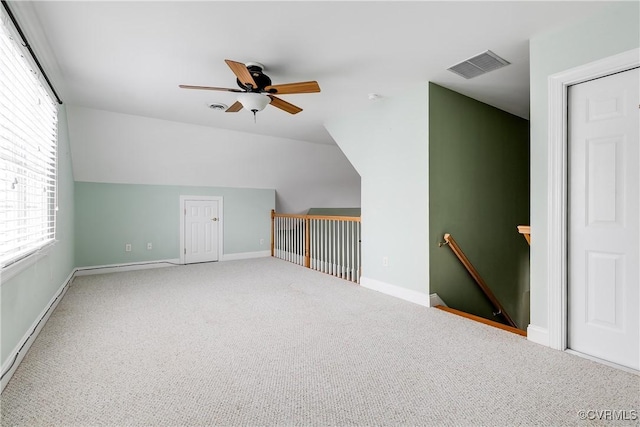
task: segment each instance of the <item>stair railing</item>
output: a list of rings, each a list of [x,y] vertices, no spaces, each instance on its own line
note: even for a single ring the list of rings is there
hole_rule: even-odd
[[[360,217],[311,215],[279,214],[272,210],[271,215],[271,256],[354,282],[359,283],[361,272],[361,255],[360,248],[361,234]]]
[[[482,291],[488,299],[489,299],[495,310],[494,315],[501,315],[510,326],[517,328],[517,326],[488,286],[460,248],[454,238],[448,233],[443,235],[445,242],[438,245],[440,246],[449,246]]]

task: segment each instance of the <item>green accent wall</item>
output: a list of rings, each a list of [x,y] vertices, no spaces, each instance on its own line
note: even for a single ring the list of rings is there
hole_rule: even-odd
[[[58,117],[58,210],[56,216],[56,244],[48,250],[46,255],[8,280],[2,278],[0,272],[0,319],[1,323],[0,338],[0,350],[2,367],[6,366],[8,358],[25,337],[51,301],[74,269],[74,183],[72,171],[67,125],[66,108],[60,105]]]
[[[450,233],[507,311],[522,330],[529,324],[529,247],[523,236],[517,232],[517,225],[529,225],[529,122],[525,120],[437,85],[430,82],[429,89],[429,234],[432,239],[429,246],[430,270],[430,293],[436,293],[451,307],[492,320],[499,320],[492,315],[492,307],[450,248],[437,246],[445,233]]]
[[[275,189],[255,189],[151,185],[75,182],[76,252],[75,260],[78,267],[172,259],[180,258],[180,196],[218,196],[223,198],[223,251],[225,255],[251,252],[268,251],[270,247],[270,211],[275,208]],[[132,252],[125,252],[126,243],[132,244]],[[153,244],[153,250],[145,249],[148,242]]]

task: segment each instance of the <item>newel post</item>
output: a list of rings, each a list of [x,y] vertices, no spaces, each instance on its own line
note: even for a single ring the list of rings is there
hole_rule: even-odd
[[[270,243],[270,247],[271,257],[275,256],[274,255],[274,225],[275,211],[273,208],[271,211],[271,228]]]
[[[310,221],[308,217],[305,217],[304,221],[305,227],[305,254],[304,263],[305,267],[310,268],[310,231],[309,227],[310,225]]]

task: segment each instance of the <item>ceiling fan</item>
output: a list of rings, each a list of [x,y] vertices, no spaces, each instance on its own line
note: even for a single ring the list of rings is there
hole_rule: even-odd
[[[236,92],[239,93],[237,101],[224,111],[229,112],[237,112],[244,108],[255,114],[263,109],[269,104],[291,114],[298,114],[302,109],[274,95],[309,93],[321,92],[317,81],[311,81],[276,85],[272,85],[271,79],[263,73],[264,67],[261,63],[249,62],[245,64],[227,59],[225,61],[237,78],[236,82],[240,89],[203,86],[179,85],[180,88],[191,89]]]

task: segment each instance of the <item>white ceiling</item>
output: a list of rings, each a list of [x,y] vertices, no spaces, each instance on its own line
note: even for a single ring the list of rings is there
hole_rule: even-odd
[[[319,143],[334,143],[322,124],[329,119],[362,109],[370,102],[379,102],[431,81],[525,118],[529,115],[529,64],[528,40],[535,35],[597,11],[603,4],[595,2],[360,2],[273,2],[269,1],[149,2],[44,1],[40,2],[11,2],[14,11],[65,103],[123,113]],[[259,113],[255,124],[251,112],[226,113],[209,109],[208,104],[218,102],[230,105],[235,101],[235,93],[178,89],[179,84],[203,85],[236,88],[235,78],[223,59],[262,62],[274,84],[313,80],[319,81],[322,93],[281,96],[305,110],[293,116],[271,106]],[[510,61],[513,65],[467,81],[445,69],[450,66],[488,49]],[[370,101],[369,93],[380,93],[382,100]]]

